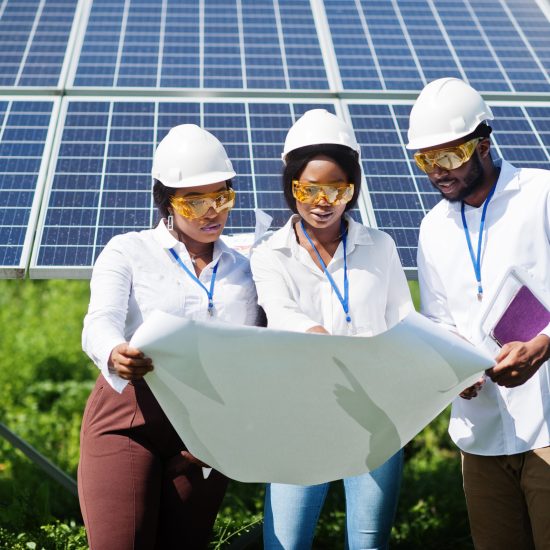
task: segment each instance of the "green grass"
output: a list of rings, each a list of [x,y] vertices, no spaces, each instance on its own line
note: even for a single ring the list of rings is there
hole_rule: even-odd
[[[88,283],[84,281],[40,281],[0,280],[0,421],[72,476],[76,476],[79,447],[79,429],[84,405],[98,372],[81,350],[80,343],[81,328],[88,301]],[[446,434],[447,410],[406,446],[406,463],[398,511],[392,534],[392,549],[471,549],[461,483],[459,455]],[[79,550],[87,548],[77,500],[53,481],[6,441],[0,439],[0,550],[56,549]],[[223,548],[262,521],[263,485],[232,482],[216,523],[216,536],[211,548]],[[333,483],[318,526],[315,548],[322,549],[342,548],[344,537],[344,497],[341,483]],[[418,285],[413,282],[410,289],[417,305],[418,301]],[[258,543],[250,548],[261,548]]]

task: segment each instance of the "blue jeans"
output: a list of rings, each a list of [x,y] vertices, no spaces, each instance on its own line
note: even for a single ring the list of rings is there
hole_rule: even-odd
[[[402,449],[376,470],[359,476],[344,479],[346,502],[346,549],[352,550],[367,549],[387,549],[389,542],[391,529],[397,505],[403,465],[403,451]],[[304,550],[311,548],[316,525],[329,487],[329,482],[317,485],[306,486],[283,484],[271,484],[267,486],[264,513],[264,549]]]

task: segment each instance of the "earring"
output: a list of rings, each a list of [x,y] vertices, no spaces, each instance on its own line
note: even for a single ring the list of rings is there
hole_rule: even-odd
[[[174,215],[170,214],[167,219],[167,229],[169,230],[173,230],[173,216]]]

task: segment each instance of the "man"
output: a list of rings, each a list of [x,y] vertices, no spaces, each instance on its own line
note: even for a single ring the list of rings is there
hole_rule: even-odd
[[[492,113],[478,92],[462,81],[454,78],[444,78],[429,83],[418,97],[411,112],[407,148],[416,150],[415,159],[443,198],[424,219],[420,228],[418,266],[422,311],[427,317],[448,327],[479,346],[484,341],[479,321],[488,310],[508,270],[513,267],[526,269],[535,284],[550,291],[550,171],[514,167],[504,160],[492,160],[490,149],[490,127],[485,121],[494,119]],[[453,403],[449,433],[462,452],[464,486],[473,540],[477,549],[550,549],[550,405],[550,328],[548,324],[525,342],[513,341],[503,346],[495,359],[495,364],[478,383],[464,391]]]

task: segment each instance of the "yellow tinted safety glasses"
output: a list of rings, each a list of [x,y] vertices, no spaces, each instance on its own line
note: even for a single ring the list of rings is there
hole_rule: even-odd
[[[420,169],[426,173],[430,173],[434,171],[436,166],[444,170],[453,170],[458,168],[470,160],[474,152],[477,145],[483,138],[475,138],[467,142],[453,147],[451,147],[423,152],[418,152],[414,154],[414,158],[417,165]]]
[[[316,205],[324,198],[327,203],[331,206],[346,204],[352,199],[354,191],[354,183],[326,183],[320,184],[305,182],[301,182],[297,180],[292,180],[292,187],[293,195],[299,202]]]
[[[226,189],[221,191],[210,193],[194,195],[183,197],[171,197],[170,202],[175,211],[182,216],[190,220],[204,217],[212,207],[218,214],[222,212],[233,208],[235,201],[235,191],[232,189]]]

